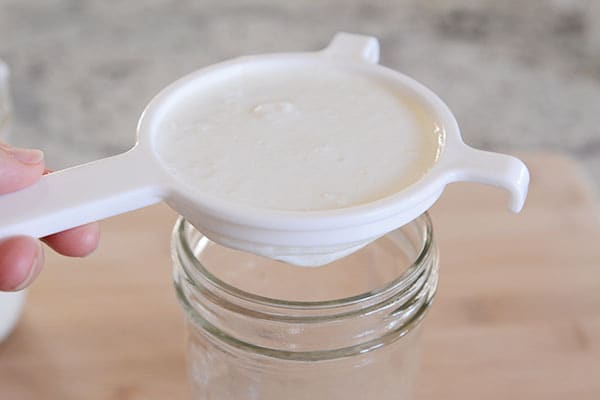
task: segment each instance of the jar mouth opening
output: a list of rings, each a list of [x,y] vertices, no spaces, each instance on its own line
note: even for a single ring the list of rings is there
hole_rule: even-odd
[[[417,250],[416,256],[410,265],[396,277],[382,286],[353,295],[334,299],[310,301],[300,300],[286,300],[253,293],[239,288],[225,281],[214,274],[198,259],[188,239],[188,234],[196,229],[187,221],[181,217],[177,221],[173,232],[180,250],[191,264],[184,264],[184,271],[192,281],[194,276],[199,275],[212,287],[244,302],[282,309],[293,309],[306,311],[315,310],[338,309],[360,304],[362,308],[384,301],[389,295],[409,287],[420,277],[431,253],[431,247],[433,243],[433,229],[429,214],[425,213],[411,222],[419,224],[421,234],[423,238],[421,248]]]

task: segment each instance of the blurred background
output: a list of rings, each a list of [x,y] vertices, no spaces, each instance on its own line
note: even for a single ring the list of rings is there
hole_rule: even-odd
[[[160,89],[177,78],[203,66],[242,54],[314,50],[324,47],[337,30],[378,36],[382,46],[382,63],[410,75],[430,87],[446,101],[459,120],[465,141],[479,148],[502,151],[558,150],[580,159],[600,184],[600,22],[600,2],[595,0],[465,1],[434,0],[370,1],[198,1],[164,0],[116,2],[106,1],[49,0],[45,1],[0,0],[0,56],[12,69],[14,114],[12,142],[16,145],[43,148],[50,168],[58,169],[125,151],[134,144],[136,123],[145,105]]]

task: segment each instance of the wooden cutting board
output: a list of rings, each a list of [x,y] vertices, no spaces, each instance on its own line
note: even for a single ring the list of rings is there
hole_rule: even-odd
[[[496,189],[469,184],[451,185],[432,211],[441,257],[441,279],[437,299],[425,323],[422,365],[417,387],[417,399],[600,399],[600,216],[591,186],[574,162],[553,154],[523,156],[533,173],[530,194],[524,213],[515,216],[505,210],[506,194]],[[47,267],[30,292],[25,312],[15,333],[0,346],[0,399],[90,399],[188,399],[189,395],[184,362],[183,317],[172,290],[169,236],[176,215],[165,206],[156,206],[104,221],[102,246],[89,258],[72,260],[47,252]]]

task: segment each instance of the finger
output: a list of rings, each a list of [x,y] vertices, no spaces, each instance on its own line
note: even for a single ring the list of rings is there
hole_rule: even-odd
[[[98,223],[92,223],[51,235],[44,238],[42,240],[57,252],[63,255],[77,257],[82,257],[91,253],[98,247],[100,232]]]
[[[6,239],[0,242],[0,291],[13,291],[20,290],[32,283],[41,270],[44,262],[44,254],[40,242],[34,238],[22,236]]]
[[[97,248],[99,241],[99,226],[96,222],[71,229],[56,234],[50,235],[41,239],[49,246],[62,255],[77,257],[82,257],[90,254]],[[54,172],[46,168],[43,173],[43,175]]]
[[[0,194],[2,194],[18,190],[30,185],[38,180],[44,171],[43,153],[39,150],[35,149],[30,149],[14,148],[2,142],[0,142],[0,176]]]

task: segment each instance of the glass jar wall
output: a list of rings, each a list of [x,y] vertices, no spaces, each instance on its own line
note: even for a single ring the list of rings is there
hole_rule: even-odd
[[[437,284],[438,260],[430,218],[424,215],[411,223],[382,237],[354,254],[322,267],[303,268],[226,248],[210,241],[181,218],[175,226],[172,243],[175,285],[179,299],[185,311],[188,330],[188,362],[194,400],[282,399],[293,400],[410,399],[418,358],[420,324],[433,299]]]

